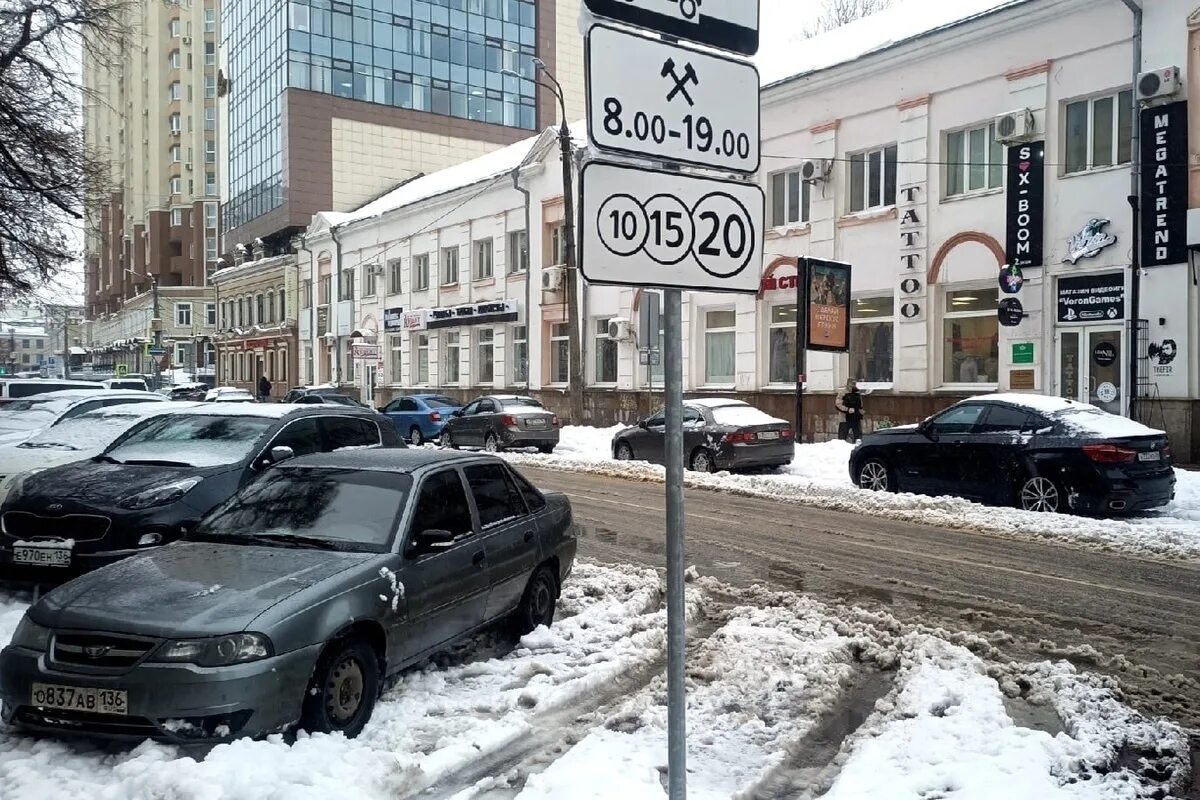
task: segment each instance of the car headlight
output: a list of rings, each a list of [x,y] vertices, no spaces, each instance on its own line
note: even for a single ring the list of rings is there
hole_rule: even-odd
[[[41,467],[18,474],[13,477],[5,499],[14,500],[20,496],[28,479],[45,470],[48,467]]]
[[[140,509],[167,504],[177,501],[201,481],[201,477],[191,477],[154,487],[120,501],[119,506],[130,509]]]
[[[51,630],[31,621],[27,614],[21,620],[11,640],[11,645],[37,651],[45,652],[48,648]]]
[[[273,648],[269,639],[264,635],[255,633],[238,633],[202,639],[173,640],[168,642],[159,649],[153,660],[160,662],[190,663],[206,667],[224,666],[255,661],[273,656]]]

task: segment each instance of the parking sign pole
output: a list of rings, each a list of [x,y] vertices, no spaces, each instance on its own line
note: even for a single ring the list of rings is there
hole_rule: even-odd
[[[684,679],[684,665],[686,645],[686,625],[684,601],[684,506],[683,479],[684,467],[682,389],[682,355],[681,290],[668,288],[664,292],[665,399],[666,530],[667,600],[668,622],[667,640],[668,716],[668,787],[670,800],[686,800],[686,697]]]

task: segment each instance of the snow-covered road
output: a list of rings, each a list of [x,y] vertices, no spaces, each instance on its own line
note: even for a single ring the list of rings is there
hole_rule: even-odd
[[[858,489],[851,482],[847,465],[852,446],[839,440],[817,444],[799,445],[793,463],[776,473],[747,475],[686,473],[687,485],[751,496],[760,496],[829,509],[952,528],[1028,538],[1068,540],[1085,545],[1143,555],[1200,558],[1200,473],[1176,469],[1178,481],[1175,501],[1156,512],[1122,518],[1104,519],[1058,514],[1050,515],[982,505],[958,498],[879,493]],[[505,456],[516,463],[647,481],[663,481],[664,468],[642,462],[624,462],[612,460],[611,438],[620,428],[595,428],[570,425],[562,430],[561,443],[552,456],[511,452]]]
[[[1065,664],[992,665],[929,631],[906,629],[887,614],[826,606],[801,596],[755,588],[740,591],[704,577],[689,583],[689,784],[694,798],[801,798],[805,797],[919,799],[942,797],[1028,799],[1149,797],[1185,775],[1186,741],[1176,725],[1144,718],[1121,704],[1108,683]],[[385,695],[360,739],[303,735],[290,747],[279,738],[217,746],[202,759],[170,746],[146,743],[131,749],[68,744],[0,731],[0,796],[7,800],[162,800],[314,800],[431,797],[577,800],[581,798],[662,799],[665,752],[664,631],[660,578],[654,570],[583,563],[565,586],[559,621],[513,644],[496,635],[484,635],[425,668],[408,672]],[[0,592],[0,643],[9,640],[29,597]]]

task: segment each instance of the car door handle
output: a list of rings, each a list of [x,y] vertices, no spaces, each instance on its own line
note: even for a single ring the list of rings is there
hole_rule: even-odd
[[[472,558],[472,562],[474,566],[478,567],[482,567],[486,559],[485,551],[477,551]]]
[[[529,543],[533,541],[534,537],[534,531],[525,531],[523,535],[523,539],[525,543]]]

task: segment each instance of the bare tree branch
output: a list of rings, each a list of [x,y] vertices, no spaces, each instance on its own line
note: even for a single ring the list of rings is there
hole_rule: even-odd
[[[110,190],[105,155],[85,151],[82,113],[87,93],[81,74],[83,55],[98,64],[116,63],[122,57],[127,31],[123,21],[125,0],[0,0],[0,300],[32,291],[81,258],[73,231],[84,217],[88,199]]]
[[[823,0],[821,13],[814,25],[805,29],[806,36],[811,37],[826,32],[882,10],[890,6],[894,0]]]

